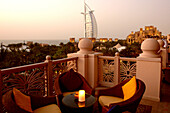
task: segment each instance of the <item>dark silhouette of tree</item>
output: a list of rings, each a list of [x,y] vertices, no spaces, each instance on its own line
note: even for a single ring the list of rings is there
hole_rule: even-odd
[[[75,47],[73,43],[69,42],[66,44],[60,43],[60,50],[59,48],[53,56],[54,59],[64,58],[67,57],[68,52],[69,53],[73,53],[76,52],[77,49]]]
[[[140,53],[142,53],[141,48],[141,44],[137,43],[134,43],[131,45],[126,46],[126,49],[125,49],[120,52],[120,56],[125,57],[135,57],[139,56]]]
[[[93,51],[97,51],[97,47],[99,47],[99,51],[102,43],[100,42],[94,42],[93,45]]]

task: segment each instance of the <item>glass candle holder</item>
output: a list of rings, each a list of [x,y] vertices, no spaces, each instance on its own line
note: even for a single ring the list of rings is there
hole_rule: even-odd
[[[85,100],[85,90],[79,90],[79,102],[84,102]]]

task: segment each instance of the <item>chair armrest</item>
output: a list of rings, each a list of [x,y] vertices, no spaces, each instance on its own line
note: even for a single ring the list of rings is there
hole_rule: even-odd
[[[102,113],[107,113],[109,110],[110,109],[106,107],[102,107]]]
[[[11,89],[10,91],[4,94],[3,97],[2,102],[5,107],[5,109],[6,109],[8,113],[31,113],[29,112],[24,110],[19,107],[15,102],[12,91]]]
[[[139,104],[140,100],[138,100],[134,101],[130,99],[128,100],[117,103],[114,103],[109,105],[109,109],[111,109],[113,106],[118,105],[121,107],[122,112],[125,111],[136,111],[137,108]]]
[[[97,97],[104,95],[107,96],[114,96],[118,97],[123,98],[123,92],[121,88],[122,87],[115,87],[111,88],[103,89],[97,91]]]
[[[57,101],[56,96],[44,97],[34,96],[30,96],[31,98],[31,105],[33,110],[34,110],[41,107],[51,104],[58,104]]]
[[[139,88],[134,95],[135,96],[133,96],[130,98],[124,101],[118,103],[112,104],[109,105],[109,109],[110,108],[115,105],[115,104],[120,106],[123,111],[127,110],[131,112],[135,112],[141,100],[145,90],[145,84],[141,81],[137,79],[138,88]]]

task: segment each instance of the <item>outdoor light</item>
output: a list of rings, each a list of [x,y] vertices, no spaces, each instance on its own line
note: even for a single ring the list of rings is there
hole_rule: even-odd
[[[85,90],[79,90],[79,102],[84,102],[85,100]]]

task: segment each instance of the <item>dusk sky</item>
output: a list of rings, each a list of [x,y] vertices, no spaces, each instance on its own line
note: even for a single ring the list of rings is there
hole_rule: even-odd
[[[6,40],[10,39],[15,40],[48,40],[69,39],[70,37],[74,37],[77,39],[84,36],[84,16],[80,13],[84,11],[84,0],[0,0],[0,40]],[[126,38],[128,34],[132,31],[137,31],[145,26],[153,25],[159,29],[164,35],[170,34],[170,0],[86,0],[86,2],[90,7],[90,8],[94,10],[94,14],[96,18],[98,29],[98,38],[104,37],[109,38]]]

